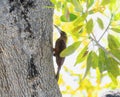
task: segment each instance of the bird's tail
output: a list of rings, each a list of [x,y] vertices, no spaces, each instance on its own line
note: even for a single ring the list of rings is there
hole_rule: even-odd
[[[59,75],[61,67],[58,67],[57,73],[55,77],[58,82],[59,79]]]

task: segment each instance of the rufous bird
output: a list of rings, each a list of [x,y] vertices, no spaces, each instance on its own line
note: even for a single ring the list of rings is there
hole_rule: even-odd
[[[55,77],[57,80],[58,82],[59,76],[60,71],[61,69],[62,64],[63,65],[65,58],[66,57],[61,57],[60,54],[66,47],[67,36],[66,33],[59,28],[55,25],[54,26],[56,27],[60,34],[60,36],[56,41],[54,51],[54,55],[56,58],[56,62],[58,67],[56,76]]]

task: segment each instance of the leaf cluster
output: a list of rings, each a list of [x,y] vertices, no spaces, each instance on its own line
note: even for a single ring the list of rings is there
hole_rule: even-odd
[[[99,71],[102,78],[102,75],[103,77],[105,72],[106,72],[114,83],[115,84],[117,84],[117,79],[120,74],[120,43],[119,39],[120,33],[120,16],[119,11],[120,13],[119,6],[119,0],[51,0],[51,1],[54,5],[56,11],[61,12],[61,15],[54,14],[55,19],[57,16],[57,21],[54,21],[54,23],[62,28],[67,34],[73,38],[74,42],[74,43],[69,46],[61,53],[61,57],[65,57],[70,55],[75,52],[77,52],[76,61],[74,65],[79,65],[83,63],[84,62],[86,62],[86,70],[82,78],[83,80],[89,73],[91,68]],[[92,50],[91,48],[92,45]]]

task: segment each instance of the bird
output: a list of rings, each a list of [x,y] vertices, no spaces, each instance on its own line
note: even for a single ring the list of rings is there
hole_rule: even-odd
[[[54,51],[54,55],[56,59],[57,67],[58,65],[56,76],[55,77],[58,82],[59,76],[60,71],[65,59],[65,57],[61,57],[60,54],[66,47],[67,37],[66,33],[59,28],[58,26],[54,25],[57,29],[60,34],[60,37],[56,40],[55,45]]]

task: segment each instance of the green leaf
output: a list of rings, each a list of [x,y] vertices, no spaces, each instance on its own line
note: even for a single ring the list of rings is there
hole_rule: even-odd
[[[88,34],[90,34],[92,32],[93,28],[93,20],[91,19],[87,22],[86,29]]]
[[[109,6],[109,8],[111,12],[112,13],[116,12],[117,9],[118,11],[119,5],[120,5],[119,0],[112,0],[108,3],[110,3]],[[117,2],[116,3],[116,1],[117,1]]]
[[[71,32],[75,32],[71,35],[73,35],[77,34],[78,39],[79,37],[78,33],[79,31],[79,34],[82,29],[83,25],[77,25],[79,26],[75,26],[72,30]],[[77,32],[77,33],[76,34],[76,32]]]
[[[115,49],[120,48],[120,44],[116,37],[114,37],[114,36],[109,34],[108,37],[108,47],[111,49]]]
[[[116,21],[120,20],[120,13],[118,11],[118,13],[113,16],[115,17],[113,17],[115,21]]]
[[[89,71],[93,63],[92,62],[93,58],[92,60],[92,52],[90,52],[87,59],[87,65],[85,73],[83,79],[85,78]]]
[[[69,17],[70,15],[70,21],[72,21],[76,19],[77,17],[77,16],[71,13],[70,13]]]
[[[115,82],[116,84],[117,80],[114,80],[118,78],[116,77],[120,75],[120,71],[117,63],[112,57],[109,57],[107,61],[108,61],[107,68],[108,73],[111,78],[113,81],[114,82]]]
[[[120,74],[119,67],[118,68],[118,63],[111,57],[109,57],[107,61],[108,61],[107,67],[107,71],[112,73],[113,76],[116,77]]]
[[[95,0],[87,0],[88,2],[88,8],[89,8],[93,5],[94,1]]]
[[[87,47],[86,45],[78,55],[76,59],[75,65],[81,63],[83,60],[84,62],[84,60],[86,57],[88,53],[87,49],[88,51],[88,44]]]
[[[94,14],[94,10],[93,9],[88,11],[89,15],[92,14]]]
[[[67,2],[72,2],[72,0],[67,0]]]
[[[77,16],[71,13],[70,13],[68,18],[70,19],[67,19],[65,15],[62,15],[60,18],[62,22],[69,22],[74,21],[77,17]]]
[[[99,52],[98,63],[98,67],[101,73],[106,70],[106,66],[107,62],[106,61],[106,57],[107,57],[104,51],[100,48],[99,47]]]
[[[109,4],[111,0],[102,0],[102,1],[101,5],[105,6],[105,5]]]
[[[82,12],[83,10],[82,6],[81,5],[78,0],[72,0],[72,2],[75,8],[75,11]]]
[[[62,4],[61,8],[62,10],[62,14],[66,15],[67,14],[69,10],[68,11],[67,3],[66,2]],[[62,2],[61,1],[61,3],[62,3]]]
[[[63,4],[61,10],[62,8],[62,14],[64,14],[60,17],[61,21],[65,22],[69,22],[70,14],[69,10],[67,6],[67,3],[65,3]]]
[[[117,85],[118,83],[117,84],[117,79],[113,76],[111,72],[108,72],[108,74],[111,79],[114,83],[115,84]]]
[[[79,42],[76,42],[69,46],[61,52],[60,56],[63,57],[70,55],[75,52],[78,47],[80,46],[81,42],[82,41],[77,41]]]
[[[65,15],[62,15],[60,18],[62,22],[68,22]]]
[[[56,9],[59,10],[60,10],[60,9],[62,5],[63,4],[62,3],[60,1],[56,2],[55,6],[56,4]]]
[[[92,57],[91,55],[92,59],[92,67],[95,69],[98,65],[98,57],[96,53],[94,52],[92,52]]]
[[[97,18],[97,20],[98,24],[101,29],[104,29],[104,26],[103,21],[99,18]]]
[[[120,60],[120,50],[118,49],[112,49],[114,50],[110,50],[110,51],[114,56]]]
[[[73,25],[76,26],[77,26],[83,22],[84,22],[85,18],[86,20],[87,14],[82,14],[82,16],[76,17],[78,18],[74,21]]]
[[[114,32],[120,33],[120,28],[111,28],[111,30],[116,31]]]

